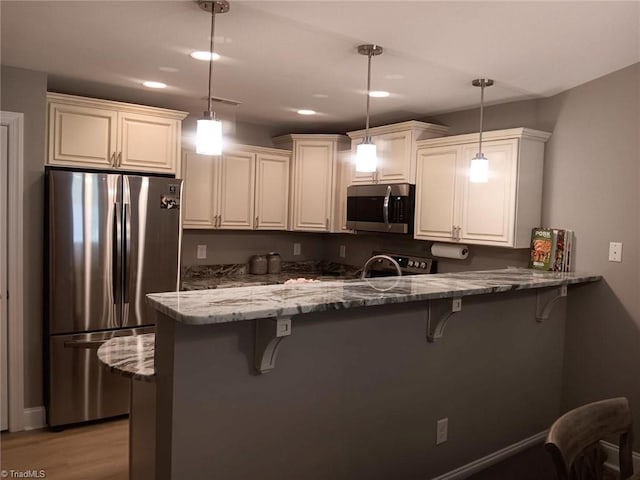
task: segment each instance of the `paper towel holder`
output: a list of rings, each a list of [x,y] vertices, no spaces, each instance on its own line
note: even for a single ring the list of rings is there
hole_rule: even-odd
[[[458,259],[462,260],[467,258],[469,253],[469,247],[465,245],[441,243],[432,243],[430,250],[432,256],[436,257],[445,258]]]

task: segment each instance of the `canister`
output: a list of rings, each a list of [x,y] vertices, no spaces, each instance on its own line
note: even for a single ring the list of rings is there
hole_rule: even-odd
[[[268,274],[277,274],[281,272],[281,258],[279,254],[275,252],[270,252],[267,257],[268,265]]]
[[[250,274],[266,274],[268,269],[268,264],[266,255],[255,255],[250,258]]]

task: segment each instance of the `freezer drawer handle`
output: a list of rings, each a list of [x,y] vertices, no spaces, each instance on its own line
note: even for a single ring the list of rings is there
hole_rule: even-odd
[[[87,341],[64,341],[64,348],[82,348],[86,349],[97,348],[106,342],[108,340],[91,340]]]

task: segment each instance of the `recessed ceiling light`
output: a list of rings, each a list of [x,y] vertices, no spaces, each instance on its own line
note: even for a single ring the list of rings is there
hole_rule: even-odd
[[[174,73],[179,72],[179,69],[174,67],[166,67],[162,66],[164,67],[159,67],[159,70],[163,72]]]
[[[317,93],[312,95],[315,98],[319,98],[324,99],[329,97],[329,95],[320,93]]]
[[[165,88],[168,86],[167,85],[161,82],[151,81],[144,81],[143,84],[146,87],[150,88],[159,89]]]
[[[370,97],[381,98],[387,97],[391,94],[389,92],[385,91],[370,91],[369,94]]]
[[[303,115],[314,115],[317,113],[313,110],[307,109],[299,109],[297,112],[298,114]]]
[[[195,51],[190,54],[192,58],[203,61],[208,61],[212,60],[215,61],[220,59],[220,55],[214,52],[211,54],[207,51]]]
[[[406,78],[401,74],[388,74],[384,76],[386,79],[399,80]]]

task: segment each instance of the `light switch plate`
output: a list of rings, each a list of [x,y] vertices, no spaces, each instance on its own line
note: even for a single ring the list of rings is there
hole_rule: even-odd
[[[207,246],[205,245],[197,245],[197,251],[196,253],[197,259],[206,259],[207,257]]]
[[[340,245],[339,248],[339,257],[341,258],[345,258],[346,256],[346,246],[344,245]]]
[[[622,262],[622,249],[623,245],[622,242],[610,242],[609,247],[609,256],[608,260],[611,262]]]
[[[294,243],[293,246],[293,255],[296,256],[300,255],[301,253],[301,244],[299,243]]]

